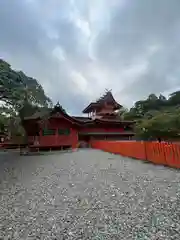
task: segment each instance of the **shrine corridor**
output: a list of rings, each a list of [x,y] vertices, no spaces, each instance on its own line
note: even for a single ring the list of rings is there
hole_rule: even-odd
[[[43,239],[55,240],[64,239],[82,240],[89,239],[124,239],[128,240],[137,239],[180,239],[180,171],[161,166],[157,166],[139,161],[130,159],[96,150],[79,150],[76,152],[62,152],[52,153],[39,156],[20,156],[15,153],[0,153],[0,160],[1,164],[0,173],[0,239],[5,239],[4,236],[9,236],[9,239],[32,239],[30,240]]]

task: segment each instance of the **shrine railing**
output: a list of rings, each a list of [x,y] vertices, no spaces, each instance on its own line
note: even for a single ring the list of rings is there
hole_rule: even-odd
[[[94,148],[99,149],[116,154],[119,154],[123,156],[137,159],[141,160],[145,160],[151,162],[155,164],[165,165],[176,168],[180,168],[180,144],[178,143],[155,142],[135,141],[91,141],[91,147]]]

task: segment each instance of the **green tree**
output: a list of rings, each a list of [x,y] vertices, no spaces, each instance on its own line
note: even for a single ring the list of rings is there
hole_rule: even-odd
[[[0,99],[3,103],[0,110],[0,118],[2,121],[1,128],[6,125],[10,131],[14,134],[20,134],[23,132],[21,124],[21,120],[26,116],[30,116],[37,111],[42,108],[47,108],[52,107],[52,102],[50,98],[46,95],[42,87],[36,79],[27,76],[21,71],[16,71],[11,68],[10,64],[1,59],[0,60]],[[4,116],[6,119],[6,124],[4,124]]]
[[[52,102],[49,97],[47,97],[42,87],[38,82],[36,79],[26,76],[22,71],[18,71],[12,70],[10,65],[6,62],[4,60],[0,59],[0,100],[5,102],[5,103],[10,105],[17,109],[21,107],[26,99],[33,105],[44,106],[48,107],[52,105]]]
[[[175,106],[180,105],[180,91],[176,91],[176,92],[171,93],[169,98],[168,101],[168,105],[171,106]]]
[[[150,116],[154,116],[154,113],[168,106],[167,101],[167,100],[161,93],[159,97],[158,98],[155,94],[151,94],[144,100],[140,100],[136,102],[135,103],[133,107],[125,114],[124,119],[129,120],[139,120],[145,118],[150,118]]]
[[[150,94],[145,100],[141,100],[137,101],[134,105],[129,111],[124,114],[124,120],[136,120],[136,125],[135,130],[136,136],[142,139],[154,139],[160,137],[166,139],[171,139],[180,138],[180,91],[176,91],[170,95],[168,99],[160,93],[159,98],[154,94]]]
[[[164,139],[170,139],[179,138],[180,136],[180,109],[171,109],[171,110],[159,112],[155,114],[152,118],[148,119],[145,119],[145,118],[136,124],[136,129],[135,127],[136,135],[139,137],[144,139],[148,139],[160,137]]]

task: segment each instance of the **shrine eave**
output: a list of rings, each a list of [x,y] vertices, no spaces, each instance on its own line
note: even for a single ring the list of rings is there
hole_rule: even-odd
[[[50,109],[47,111],[43,113],[41,112],[37,112],[33,115],[30,117],[28,117],[24,118],[23,123],[26,122],[30,122],[32,123],[38,121],[42,122],[47,120],[51,118],[63,118],[73,124],[81,126],[96,124],[100,124],[117,125],[129,125],[135,123],[135,121],[122,121],[119,119],[93,119],[85,117],[76,116],[71,116],[66,113],[61,107],[57,106],[53,109]]]
[[[95,102],[94,104],[94,102],[89,104],[82,112],[83,113],[89,113],[93,111],[95,109],[103,105],[103,101],[98,101],[100,102]],[[123,106],[116,102],[112,103],[114,104],[114,110],[118,110],[119,109]]]
[[[133,124],[137,122],[135,121],[125,121],[117,119],[96,119],[93,121],[101,123],[117,124]]]
[[[129,121],[113,120],[107,120],[97,119],[83,120],[77,119],[68,115],[67,116],[63,116],[64,119],[72,123],[73,124],[86,127],[85,126],[97,124],[102,125],[107,124],[105,125],[117,126],[122,125],[120,126],[125,125],[130,125],[135,123],[135,121]],[[40,122],[44,120],[41,118],[33,119],[35,118],[29,118],[27,119],[26,119],[22,122],[32,122],[36,121]],[[52,117],[55,118],[57,117],[58,119],[58,116],[50,116],[47,120]]]
[[[89,104],[82,112],[83,113],[89,113],[90,112],[95,108],[101,104],[98,104],[93,102]]]
[[[125,131],[127,132],[84,132],[86,133],[82,132],[79,132],[79,136],[80,135],[84,136],[89,135],[87,136],[92,135],[122,135],[120,136],[125,135],[133,135],[136,133],[129,131]]]

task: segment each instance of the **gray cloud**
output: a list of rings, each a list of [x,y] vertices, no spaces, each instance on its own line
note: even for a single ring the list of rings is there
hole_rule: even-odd
[[[6,0],[2,0],[0,3],[0,25],[1,33],[0,42],[2,51],[8,49],[9,52],[13,54],[17,54],[20,52],[31,52],[34,48],[34,52],[39,50],[38,41],[43,38],[44,34],[41,28],[37,23],[37,19],[28,8],[28,6],[25,2],[20,0],[14,1]]]
[[[111,19],[110,27],[110,31],[100,34],[97,40],[97,50],[98,56],[104,63],[107,67],[112,66],[115,72],[120,66],[125,66],[133,64],[140,59],[147,63],[147,69],[132,82],[128,85],[124,84],[122,91],[123,94],[127,94],[135,97],[136,98],[147,94],[151,92],[160,92],[167,91],[168,89],[180,86],[180,81],[178,77],[178,71],[180,63],[180,58],[178,52],[180,49],[179,37],[180,21],[179,9],[180,11],[180,1],[176,0],[171,1],[165,0],[155,0],[149,1],[137,0],[135,1],[126,1],[125,7],[121,11],[117,8]]]
[[[74,85],[69,76],[69,72],[65,72],[64,63],[59,61],[52,54],[53,49],[58,46],[62,47],[66,51],[73,55],[75,51],[73,53],[73,46],[76,50],[75,43],[76,36],[75,29],[71,24],[63,19],[62,18],[58,25],[58,19],[49,20],[44,26],[42,23],[44,17],[46,20],[46,10],[48,6],[44,6],[44,14],[41,8],[40,17],[38,15],[40,11],[36,11],[38,5],[35,5],[36,9],[32,7],[27,2],[19,0],[15,1],[5,0],[0,1],[0,30],[1,28],[0,46],[1,56],[12,63],[12,67],[24,70],[29,75],[37,78],[45,88],[46,91],[55,102],[59,100],[72,112],[82,107],[81,100],[85,96],[80,91],[79,95],[73,91]],[[59,31],[58,36],[58,41],[48,36],[47,29],[52,28],[56,25],[56,31]],[[71,107],[74,102],[75,110]],[[42,2],[40,3],[39,7],[41,7]],[[46,1],[47,5],[50,1]],[[57,8],[56,4],[53,8]]]
[[[11,63],[14,68],[22,69],[29,75],[38,79],[55,103],[58,99],[65,108],[74,114],[78,113],[91,100],[95,100],[98,96],[106,88],[112,88],[116,98],[122,103],[126,105],[130,105],[136,100],[152,92],[156,93],[169,91],[178,88],[180,84],[179,75],[179,69],[180,59],[179,55],[180,45],[180,17],[179,13],[180,7],[180,0],[154,0],[150,1],[136,0],[118,0],[114,1],[102,0],[97,1],[93,0],[84,1],[80,0],[59,1],[55,0],[18,0],[14,1],[6,0],[0,0],[0,50],[1,56]]]

